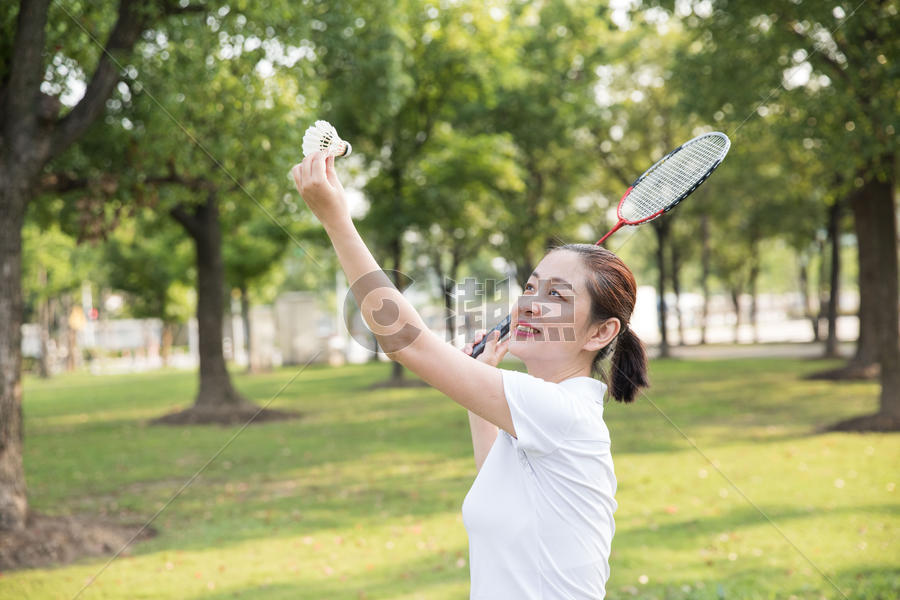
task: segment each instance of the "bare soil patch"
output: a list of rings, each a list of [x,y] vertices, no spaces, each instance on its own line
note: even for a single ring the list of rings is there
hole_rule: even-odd
[[[84,557],[112,555],[120,550],[142,527],[143,523],[124,524],[104,519],[74,516],[48,516],[31,511],[27,517],[25,530],[13,533],[5,532],[0,536],[0,571],[40,567],[70,563]],[[155,529],[148,527],[135,539],[134,543],[148,539],[156,535]],[[128,555],[131,546],[122,553]]]
[[[372,384],[367,388],[373,390],[377,389],[400,388],[413,388],[430,387],[425,381],[419,379],[405,378],[400,380],[390,379],[380,381]]]
[[[287,420],[301,418],[303,414],[298,412],[269,409],[261,409],[255,405],[247,403],[223,408],[199,408],[195,406],[159,417],[150,421],[151,424],[180,426],[187,425],[215,424],[224,426],[243,425],[252,419],[252,423],[257,423]]]

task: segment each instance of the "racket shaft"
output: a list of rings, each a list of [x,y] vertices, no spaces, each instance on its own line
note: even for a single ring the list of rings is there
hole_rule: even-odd
[[[627,222],[624,220],[619,220],[615,226],[598,241],[595,245],[599,245],[603,243],[606,239],[621,228]]]
[[[500,331],[500,339],[502,339],[509,333],[511,320],[511,316],[508,315],[502,322],[486,333],[483,339],[477,344],[473,348],[471,356],[476,359],[483,351],[489,338],[494,331]]]

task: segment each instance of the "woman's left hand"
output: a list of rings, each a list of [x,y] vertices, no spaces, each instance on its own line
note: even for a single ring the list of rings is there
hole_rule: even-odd
[[[326,156],[321,152],[317,152],[305,158],[302,163],[295,165],[291,170],[297,189],[305,202],[322,224],[326,226],[350,219],[349,211],[344,193],[344,189],[338,178],[334,168],[334,156]]]

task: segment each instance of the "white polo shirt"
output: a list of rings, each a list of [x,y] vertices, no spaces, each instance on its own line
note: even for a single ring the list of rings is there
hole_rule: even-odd
[[[608,561],[615,528],[613,514],[618,506],[614,498],[617,486],[610,449],[610,436],[603,419],[604,383],[588,377],[577,377],[555,384],[520,372],[501,369],[505,393],[518,439],[501,430],[462,505],[463,520],[469,537],[471,600],[602,600],[610,571]]]

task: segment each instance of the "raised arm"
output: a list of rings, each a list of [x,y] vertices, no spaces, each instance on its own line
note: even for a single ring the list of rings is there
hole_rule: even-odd
[[[429,329],[413,307],[382,271],[360,236],[351,219],[342,187],[334,169],[334,158],[316,152],[291,170],[298,190],[306,203],[321,222],[333,245],[364,319],[389,357],[401,363],[434,387],[476,415],[514,435],[515,431],[504,393],[500,369],[473,359],[446,343]]]
[[[476,466],[476,471],[480,471],[498,435],[498,427],[469,410],[468,415],[473,446],[474,458]],[[478,356],[477,360],[496,367],[505,354],[508,348],[508,341],[499,342],[499,332],[491,332],[492,338],[486,344],[483,352]],[[482,330],[477,333],[471,343],[467,344],[463,350],[465,354],[471,355],[474,344],[479,343],[486,333]]]

